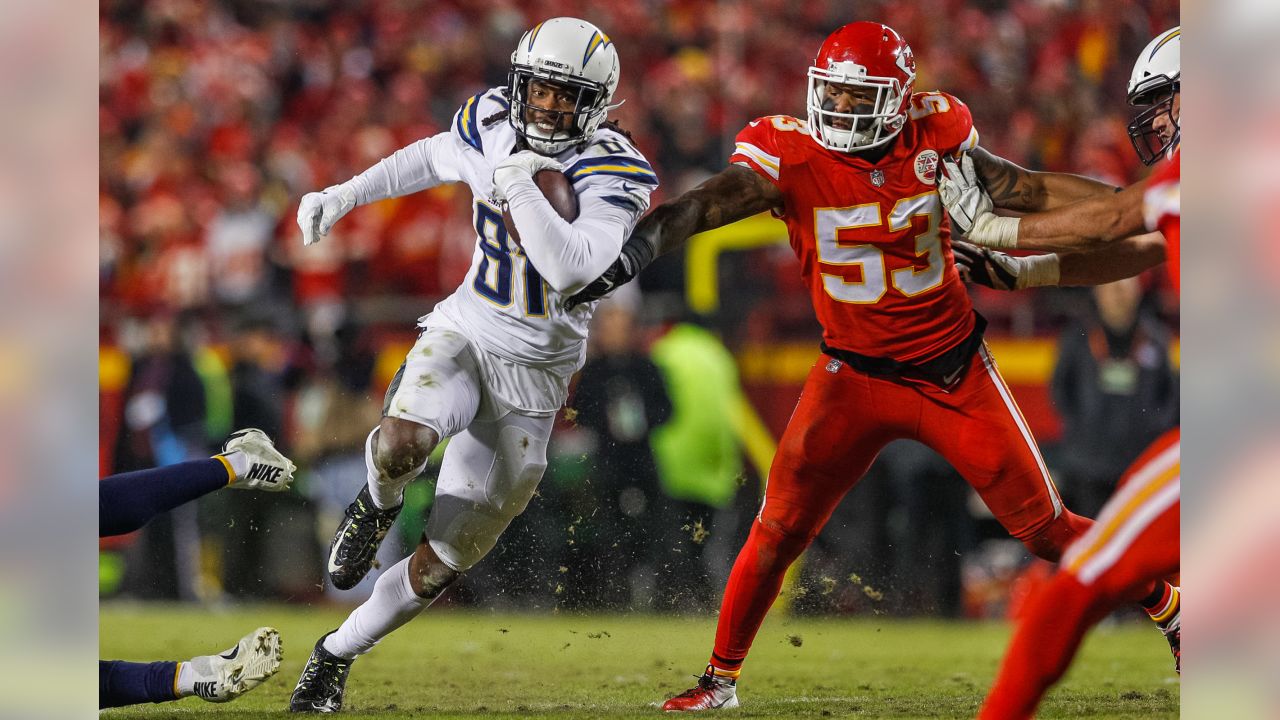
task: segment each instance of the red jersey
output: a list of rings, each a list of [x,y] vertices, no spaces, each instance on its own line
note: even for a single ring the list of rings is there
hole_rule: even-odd
[[[1169,160],[1161,165],[1149,178],[1143,197],[1143,210],[1146,226],[1149,231],[1159,230],[1166,239],[1167,249],[1167,265],[1176,291],[1180,289],[1180,148]]]
[[[785,199],[780,217],[785,221],[827,345],[865,355],[917,362],[931,359],[960,343],[975,327],[969,297],[955,267],[950,246],[950,233],[936,189],[936,174],[941,155],[974,148],[979,140],[968,108],[949,93],[931,92],[913,94],[909,117],[889,152],[874,165],[859,154],[827,150],[810,136],[806,121],[788,116],[768,116],[753,121],[738,134],[730,162],[747,167],[778,187]]]

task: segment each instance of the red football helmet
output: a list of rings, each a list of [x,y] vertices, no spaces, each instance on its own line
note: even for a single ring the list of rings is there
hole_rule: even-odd
[[[914,57],[910,47],[895,30],[883,24],[871,22],[854,22],[838,29],[825,40],[809,70],[807,107],[810,133],[824,147],[834,150],[852,152],[881,146],[893,139],[904,126],[916,73]],[[874,94],[874,104],[870,112],[836,112],[826,93],[828,83],[867,89]],[[833,121],[849,127],[835,127]]]

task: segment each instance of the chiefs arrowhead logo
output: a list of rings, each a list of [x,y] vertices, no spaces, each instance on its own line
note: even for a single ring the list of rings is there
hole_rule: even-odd
[[[916,176],[920,182],[929,185],[936,185],[937,171],[939,160],[939,154],[930,148],[919,153],[916,157],[914,163],[914,169]]]

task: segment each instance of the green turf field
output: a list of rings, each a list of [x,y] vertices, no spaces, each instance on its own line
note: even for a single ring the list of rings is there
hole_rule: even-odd
[[[653,718],[661,700],[690,686],[707,659],[715,620],[642,616],[511,615],[447,610],[427,613],[400,630],[353,666],[346,699],[347,715],[353,718]],[[779,617],[768,620],[757,641],[739,689],[740,709],[723,713],[729,717],[972,718],[994,674],[1009,634],[1005,625],[859,619],[793,619]],[[346,617],[344,610],[271,606],[223,611],[178,606],[104,605],[101,612],[101,657],[130,660],[178,659],[223,649],[258,625],[273,625],[283,632],[285,659],[281,672],[260,688],[228,705],[211,705],[198,699],[105,711],[102,718],[283,718],[288,697],[315,640]],[[1178,718],[1179,687],[1164,640],[1157,632],[1136,622],[1096,630],[1064,683],[1049,697],[1040,718]]]

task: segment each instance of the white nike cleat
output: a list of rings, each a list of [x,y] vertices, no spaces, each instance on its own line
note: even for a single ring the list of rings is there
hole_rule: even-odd
[[[666,701],[661,708],[664,712],[683,712],[738,708],[739,702],[736,693],[736,680],[715,676],[711,667],[708,667],[696,686]]]
[[[245,636],[233,647],[222,654],[196,657],[184,663],[195,675],[191,693],[209,702],[221,703],[230,701],[255,688],[278,671],[282,660],[281,640],[278,630],[268,627],[262,627]]]
[[[252,489],[268,491],[284,491],[291,485],[296,467],[294,463],[277,450],[269,436],[259,429],[248,428],[234,432],[224,445],[222,455],[226,456],[237,451],[243,453],[248,461],[248,469],[243,475],[239,474],[229,486],[240,489]]]

